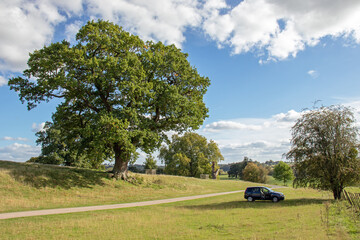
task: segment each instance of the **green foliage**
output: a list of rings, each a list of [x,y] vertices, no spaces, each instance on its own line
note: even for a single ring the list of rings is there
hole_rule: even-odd
[[[242,179],[248,181],[262,183],[266,183],[267,177],[267,170],[262,166],[252,162],[249,162],[244,169],[242,175]]]
[[[152,155],[148,155],[145,162],[145,169],[155,169],[157,168],[156,161]]]
[[[38,138],[37,143],[42,145],[41,155],[34,160],[34,162],[59,165],[61,164],[65,166],[72,166],[97,169],[102,168],[102,163],[105,159],[109,159],[109,155],[107,156],[104,151],[101,151],[99,147],[96,147],[90,143],[84,142],[89,139],[78,137],[81,132],[76,129],[72,129],[74,130],[66,133],[64,132],[70,128],[61,125],[66,124],[64,121],[56,122],[56,118],[53,117],[55,123],[47,122],[45,125],[45,130],[37,132],[36,134]]]
[[[96,166],[105,159],[115,159],[114,174],[123,178],[127,177],[127,164],[138,157],[136,151],[140,149],[148,153],[161,144],[166,137],[166,132],[171,130],[181,132],[190,129],[197,129],[207,116],[208,111],[202,99],[210,83],[209,78],[200,76],[195,68],[191,66],[187,59],[187,55],[173,45],[166,46],[160,42],[143,42],[140,38],[125,31],[119,26],[106,21],[89,22],[81,28],[76,36],[77,43],[73,46],[65,41],[51,44],[29,54],[28,67],[21,76],[10,79],[8,83],[11,89],[18,93],[21,101],[27,104],[28,110],[32,109],[42,102],[47,102],[55,98],[62,99],[52,117],[52,123],[48,123],[45,131],[39,134],[38,143],[42,145],[44,155],[61,157],[64,162],[77,161],[94,162]]]
[[[185,136],[172,135],[172,142],[167,147],[163,146],[160,150],[159,158],[165,163],[165,172],[168,174],[186,176],[198,177],[202,174],[212,174],[219,169],[217,163],[224,159],[217,145],[214,141],[207,142],[206,138],[195,133],[188,132],[183,135]]]
[[[25,162],[33,163],[50,164],[56,165],[60,165],[62,163],[62,159],[58,158],[57,158],[54,156],[39,156],[37,157],[32,157],[27,161]]]
[[[290,166],[287,164],[281,161],[274,167],[273,176],[276,180],[283,181],[283,182],[285,186],[286,181],[292,180],[294,177],[293,172]]]
[[[358,156],[358,143],[357,136],[358,132],[353,114],[349,108],[341,106],[333,106],[329,107],[324,107],[306,112],[297,121],[292,130],[292,146],[290,150],[287,154],[287,158],[294,160],[295,175],[294,186],[307,186],[318,189],[328,190],[332,191],[335,199],[340,199],[342,190],[347,186],[349,186],[359,181],[360,163]]]
[[[243,171],[246,166],[247,166],[248,162],[249,162],[253,161],[247,157],[244,157],[244,160],[242,162],[234,163],[230,165],[230,170],[229,168],[228,175],[229,177],[233,177],[243,179]]]

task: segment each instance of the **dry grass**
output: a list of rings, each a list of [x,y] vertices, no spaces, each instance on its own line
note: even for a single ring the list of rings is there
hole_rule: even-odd
[[[324,202],[330,201],[331,195],[325,192],[320,192],[313,190],[295,189],[282,189],[287,197],[286,201],[275,203],[264,201],[246,202],[242,194],[235,194],[154,206],[106,211],[101,211],[16,219],[10,219],[0,222],[0,233],[3,239],[130,239],[318,239],[348,239],[349,235],[344,231],[339,231],[335,233],[329,233],[323,220],[323,216],[325,211]]]
[[[279,190],[286,195],[286,200],[275,204],[270,201],[246,202],[241,193],[202,199],[152,206],[101,211],[0,220],[0,239],[317,239],[359,239],[359,222],[355,219],[349,218],[346,205],[339,206],[340,203],[332,201],[332,195],[328,192],[324,192],[308,189],[297,189],[287,188]],[[9,211],[104,204],[139,201],[244,189],[253,184],[236,180],[222,181],[166,176],[137,175],[138,185],[108,179],[106,173],[88,170],[0,161],[0,211],[5,212]]]
[[[248,186],[254,184],[237,181],[228,181],[206,180],[191,178],[161,175],[134,175],[138,180],[138,184],[134,185],[123,181],[117,181],[108,177],[106,172],[83,169],[23,163],[0,161],[0,212],[5,212],[66,207],[85,206],[107,204],[132,202],[161,199],[176,197],[244,189]]]

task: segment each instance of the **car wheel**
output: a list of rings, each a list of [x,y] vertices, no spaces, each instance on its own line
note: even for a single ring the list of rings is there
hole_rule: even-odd
[[[279,201],[278,197],[273,197],[272,200],[274,202],[278,202]]]
[[[254,201],[255,200],[251,197],[249,197],[246,199],[250,202]]]

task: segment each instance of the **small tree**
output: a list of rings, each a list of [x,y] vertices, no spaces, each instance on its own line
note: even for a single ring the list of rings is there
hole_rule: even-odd
[[[145,162],[145,169],[156,169],[157,167],[156,163],[157,163],[153,156],[152,155],[148,155]]]
[[[240,163],[232,163],[230,166],[230,168],[228,172],[228,177],[231,178],[237,178],[239,175]]]
[[[249,162],[245,168],[244,169],[242,174],[243,178],[241,179],[248,181],[262,183],[266,183],[267,170],[263,167],[252,162]]]
[[[353,114],[349,108],[341,106],[332,106],[330,107],[324,107],[307,112],[303,114],[292,128],[292,146],[290,150],[287,154],[287,158],[292,159],[294,163],[296,177],[294,181],[294,186],[309,187],[325,190],[329,190],[333,192],[334,199],[340,199],[344,188],[358,181],[360,177],[360,161],[358,157],[358,142],[357,138],[358,132]]]
[[[274,167],[273,176],[276,180],[283,181],[284,185],[286,184],[286,181],[288,181],[292,180],[294,176],[291,167],[287,164],[281,161]]]

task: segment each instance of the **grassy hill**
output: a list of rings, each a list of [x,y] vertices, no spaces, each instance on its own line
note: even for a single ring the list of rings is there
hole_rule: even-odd
[[[287,200],[276,203],[269,201],[247,202],[243,197],[243,193],[151,206],[88,212],[0,220],[0,239],[317,239],[359,239],[360,233],[359,215],[351,210],[345,202],[333,201],[331,192],[308,189],[285,188],[280,190],[285,194]],[[155,176],[138,174],[133,176],[137,179],[136,184],[110,179],[106,172],[74,168],[0,161],[0,212],[108,204],[151,200],[244,189],[248,186],[258,184],[229,179],[217,180],[207,180],[163,175]],[[353,192],[360,189],[353,187]]]
[[[117,181],[108,177],[107,172],[94,170],[27,163],[23,163],[4,161],[0,161],[0,195],[3,199],[0,202],[0,212],[5,212],[53,208],[83,206],[120,203],[142,201],[211,193],[217,192],[232,191],[239,190],[257,184],[240,181],[222,181],[163,175],[155,175],[135,174],[131,175],[136,179],[133,184],[122,181]]]

